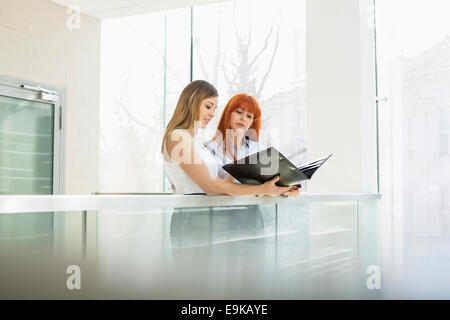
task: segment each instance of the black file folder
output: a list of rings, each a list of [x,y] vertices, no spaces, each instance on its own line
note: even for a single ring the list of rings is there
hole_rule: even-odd
[[[258,185],[270,180],[279,174],[280,178],[276,184],[279,186],[290,186],[298,184],[304,180],[309,180],[315,172],[324,162],[330,158],[332,154],[317,160],[309,162],[297,167],[292,163],[273,146],[267,149],[238,160],[232,163],[223,166],[223,169],[240,182],[244,184],[249,184]]]

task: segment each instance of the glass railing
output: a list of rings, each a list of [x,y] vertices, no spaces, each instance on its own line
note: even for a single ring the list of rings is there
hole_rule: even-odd
[[[22,196],[0,197],[0,259],[1,263],[0,278],[10,289],[2,291],[1,298],[80,299],[323,299],[379,299],[379,290],[371,290],[368,282],[370,266],[380,266],[379,229],[377,204],[380,195],[321,195],[303,194],[293,199],[261,197],[131,195],[63,196]],[[67,283],[73,271],[65,272],[71,264],[80,267],[81,290],[70,290]]]

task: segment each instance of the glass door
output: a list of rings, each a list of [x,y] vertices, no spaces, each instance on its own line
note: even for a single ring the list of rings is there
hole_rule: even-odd
[[[0,194],[6,195],[17,194],[61,194],[60,177],[60,131],[61,96],[40,87],[36,87],[19,84],[15,86],[0,83]]]
[[[64,192],[60,172],[62,172],[62,149],[61,145],[62,125],[62,94],[43,88],[38,85],[25,84],[11,79],[0,78],[0,195],[60,194]],[[36,212],[34,213],[16,213],[0,215],[0,255],[9,261],[15,257],[17,250],[31,249],[37,254],[58,244],[60,240],[58,236],[64,219],[63,214],[50,212]]]

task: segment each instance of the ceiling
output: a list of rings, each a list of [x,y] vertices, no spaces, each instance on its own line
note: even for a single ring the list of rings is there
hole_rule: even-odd
[[[50,0],[50,1],[67,7],[73,5],[78,6],[82,12],[99,19],[105,19],[121,17],[158,11],[164,11],[170,9],[182,8],[209,3],[219,2],[222,0]]]

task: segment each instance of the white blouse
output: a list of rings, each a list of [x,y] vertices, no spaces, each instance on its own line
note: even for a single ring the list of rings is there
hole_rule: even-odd
[[[171,160],[167,152],[166,146],[164,143],[164,169],[171,184],[173,192],[176,194],[206,194],[184,171],[177,162]],[[208,168],[211,178],[217,179],[218,171],[217,163],[212,155],[203,145],[198,137],[192,138],[188,132],[182,133],[183,137],[191,140],[194,146],[194,149],[202,161]]]
[[[209,141],[205,143],[205,147],[209,150],[214,157],[217,163],[218,167],[218,175],[221,179],[225,179],[226,175],[228,174],[222,167],[227,164],[234,162],[234,160],[223,154],[223,141],[219,144],[215,141]],[[258,152],[268,148],[262,143],[257,141],[251,140],[246,137],[246,138],[242,140],[242,145],[237,151],[237,160],[241,159]]]

